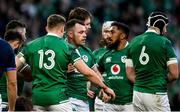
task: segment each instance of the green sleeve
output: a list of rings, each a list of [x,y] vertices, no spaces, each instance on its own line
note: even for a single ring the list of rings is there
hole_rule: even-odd
[[[167,61],[168,61],[173,58],[176,58],[176,55],[172,46],[171,42],[168,40],[167,40],[165,44],[165,46],[167,54]]]

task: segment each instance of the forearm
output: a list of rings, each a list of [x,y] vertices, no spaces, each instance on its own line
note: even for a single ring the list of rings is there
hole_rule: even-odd
[[[169,82],[173,81],[177,79],[178,79],[179,75],[178,65],[179,64],[176,63],[168,65],[168,68],[169,72],[167,76]]]
[[[15,105],[17,96],[17,82],[7,82],[7,89],[8,97],[9,111],[13,111],[15,109]]]
[[[167,79],[168,77],[168,82],[171,82],[177,79],[177,78],[173,76],[169,73],[168,72]]]
[[[135,73],[134,68],[130,67],[126,67],[126,75],[129,80],[133,83],[135,82]]]
[[[80,60],[76,61],[76,63],[74,65],[76,69],[77,67],[77,70],[85,76],[88,80],[92,82],[98,86],[102,88],[106,88],[108,87],[104,84],[102,79],[91,69],[82,61],[84,60]]]
[[[87,75],[87,78],[93,83],[101,88],[107,88],[107,87],[103,82],[103,80],[98,76],[100,75],[98,75],[92,70],[90,70],[89,73],[89,75]]]
[[[101,79],[102,80],[104,80],[101,74],[97,68],[96,65],[93,69],[96,73]]]

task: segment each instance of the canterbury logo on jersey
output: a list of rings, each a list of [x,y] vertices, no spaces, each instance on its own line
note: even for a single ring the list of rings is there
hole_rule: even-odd
[[[113,57],[107,57],[105,63],[110,63],[112,58]]]

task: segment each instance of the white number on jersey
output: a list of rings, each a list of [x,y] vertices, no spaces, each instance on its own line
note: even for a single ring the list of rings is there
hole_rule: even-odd
[[[142,65],[146,65],[149,61],[149,55],[146,53],[145,52],[146,46],[143,46],[141,52],[139,59],[139,60]]]
[[[39,68],[42,68],[43,67],[47,69],[52,69],[55,65],[55,61],[54,60],[55,56],[55,52],[52,50],[48,50],[44,52],[43,50],[39,50],[38,53],[40,55],[39,62]],[[44,55],[48,56],[50,53],[50,55],[47,59],[50,63],[50,65],[48,65],[48,64],[43,62],[44,56]]]

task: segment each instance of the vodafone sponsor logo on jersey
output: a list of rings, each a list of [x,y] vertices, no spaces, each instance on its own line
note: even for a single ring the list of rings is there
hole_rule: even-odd
[[[113,75],[116,75],[120,73],[120,66],[116,64],[115,64],[111,66],[111,71]]]

